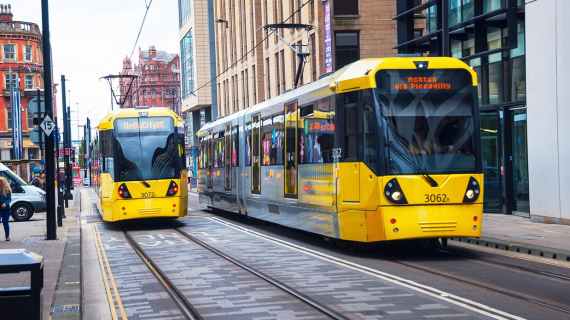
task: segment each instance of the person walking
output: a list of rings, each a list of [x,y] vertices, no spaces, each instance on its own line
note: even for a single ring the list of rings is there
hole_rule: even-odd
[[[9,220],[11,213],[10,206],[10,202],[12,201],[11,197],[12,191],[8,182],[5,177],[0,177],[0,215],[4,228],[6,241],[10,241],[9,234]]]

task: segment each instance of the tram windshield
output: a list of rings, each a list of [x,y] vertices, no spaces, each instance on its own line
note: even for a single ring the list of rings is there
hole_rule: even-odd
[[[427,69],[423,70],[380,70],[376,76],[378,87],[380,108],[386,131],[386,153],[384,151],[387,174],[438,174],[472,172],[476,171],[476,160],[474,114],[474,106],[472,78],[468,71],[460,69]]]
[[[118,165],[118,181],[127,181],[169,179],[177,178],[176,170],[177,148],[173,123],[173,119],[169,117],[151,117],[147,118],[122,118],[115,120],[115,129],[118,153],[115,160]]]

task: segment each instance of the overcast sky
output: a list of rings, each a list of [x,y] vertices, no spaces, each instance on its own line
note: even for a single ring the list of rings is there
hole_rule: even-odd
[[[77,124],[84,125],[87,117],[91,118],[92,127],[110,110],[111,93],[107,82],[98,78],[111,74],[117,74],[121,71],[123,59],[131,54],[149,1],[152,2],[132,59],[134,63],[138,63],[138,47],[147,51],[150,45],[155,45],[157,50],[166,51],[173,54],[179,54],[177,0],[145,0],[127,0],[50,0],[49,5],[49,13],[54,82],[59,84],[57,96],[58,117],[61,116],[62,99],[61,94],[61,75],[66,75],[66,88],[67,100],[71,99],[72,117],[72,140],[78,139]],[[5,0],[0,2],[12,5],[13,20],[37,23],[42,30],[41,0]],[[79,128],[80,137],[83,138],[83,129]],[[115,80],[114,87],[119,83]]]

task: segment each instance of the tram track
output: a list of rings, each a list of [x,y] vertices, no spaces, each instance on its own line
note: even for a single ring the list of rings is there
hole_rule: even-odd
[[[140,246],[131,236],[127,230],[123,227],[121,227],[126,239],[134,250],[161,284],[186,319],[191,320],[204,320],[196,309],[184,296],[169,280],[168,278],[152,260],[144,251]]]
[[[324,305],[317,302],[277,280],[243,263],[238,260],[183,231],[178,228],[168,229],[174,231],[186,239],[197,244],[207,250],[271,284],[282,291],[292,296],[296,299],[310,306],[319,312],[332,319],[340,320],[348,319],[333,311]],[[144,250],[141,246],[128,231],[123,226],[122,230],[128,242],[139,256],[153,273],[171,297],[173,301],[178,307],[186,318],[191,320],[198,319],[200,320],[205,319],[200,315],[200,311],[184,295]]]
[[[321,304],[306,296],[281,282],[247,265],[219,250],[196,238],[184,231],[180,230],[180,228],[174,228],[178,233],[190,240],[198,244],[213,253],[227,260],[245,270],[270,283],[305,303],[311,306],[317,310],[333,319],[341,320],[346,318],[340,315]]]
[[[474,286],[520,300],[561,312],[568,314],[570,314],[570,310],[561,305],[555,305],[550,302],[541,301],[541,299],[512,291],[501,287],[470,280],[468,278],[451,275],[450,273],[445,273],[438,270],[417,264],[415,264],[394,259],[389,259],[381,258],[385,261],[388,261],[399,265],[429,273],[431,275],[436,275],[451,280]],[[552,275],[535,272],[537,274],[554,277],[556,276]],[[378,258],[374,254],[368,256]]]

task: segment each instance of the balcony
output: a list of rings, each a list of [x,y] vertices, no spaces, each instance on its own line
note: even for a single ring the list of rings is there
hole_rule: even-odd
[[[41,35],[41,33],[38,25],[34,23],[25,22],[17,21],[2,21],[0,24],[0,33],[24,33]]]

